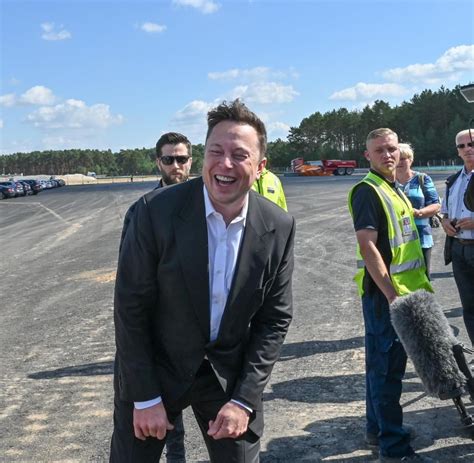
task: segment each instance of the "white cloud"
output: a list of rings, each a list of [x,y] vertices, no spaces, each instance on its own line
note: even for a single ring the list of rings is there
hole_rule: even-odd
[[[0,106],[9,107],[14,106],[16,103],[16,97],[14,93],[8,93],[10,94],[5,94],[0,96]]]
[[[3,129],[4,125],[4,123],[3,119],[0,119],[0,129]]]
[[[49,88],[42,86],[35,86],[25,91],[18,99],[14,93],[6,94],[0,97],[0,106],[11,107],[19,104],[26,105],[49,105],[53,104],[56,98],[53,93]]]
[[[167,28],[165,25],[161,25],[154,23],[150,22],[146,22],[142,24],[140,28],[144,31],[148,33],[160,33],[164,32]]]
[[[460,45],[449,49],[439,58],[434,63],[414,64],[404,67],[394,68],[383,72],[382,76],[388,80],[399,82],[408,81],[432,84],[437,83],[448,78],[454,78],[459,77],[460,73],[466,71],[472,71],[474,67],[474,45]]]
[[[241,85],[234,88],[231,92],[231,98],[234,99],[239,97],[249,103],[271,104],[274,103],[287,103],[292,101],[299,93],[295,91],[292,85],[284,85],[274,82],[258,82],[245,85]]]
[[[220,8],[220,4],[217,3],[211,0],[173,0],[172,3],[176,5],[183,6],[189,6],[199,10],[200,11],[205,14],[210,14],[216,12]]]
[[[55,97],[53,93],[49,88],[42,86],[37,85],[31,88],[21,95],[18,101],[23,104],[42,105],[50,105],[54,103]]]
[[[76,148],[84,144],[84,140],[77,139],[73,139],[63,136],[47,136],[40,139],[46,149],[59,149]]]
[[[212,72],[208,73],[209,79],[214,80],[233,80],[237,79],[248,80],[263,80],[267,79],[272,76],[278,77],[282,77],[282,73],[274,72],[272,73],[271,68],[261,66],[249,69],[231,69],[226,71],[218,72]]]
[[[282,122],[280,122],[276,121],[276,122],[267,123],[266,126],[269,138],[270,139],[282,138],[286,138],[288,134],[290,129],[289,125]]]
[[[82,100],[69,99],[62,103],[48,107],[44,106],[27,115],[26,121],[37,127],[45,129],[72,129],[95,128],[106,128],[115,124],[119,124],[123,122],[123,116],[119,114],[114,116],[110,111],[109,105],[103,104],[96,104],[88,107]]]
[[[210,109],[216,106],[217,102],[207,102],[200,100],[194,100],[189,103],[183,108],[175,113],[171,120],[171,126],[185,134],[190,139],[192,143],[203,143],[207,129],[207,114]]]
[[[352,101],[391,97],[398,97],[407,94],[408,90],[404,87],[400,85],[392,83],[372,84],[360,82],[354,86],[333,93],[330,97],[331,100],[348,100]]]
[[[298,75],[292,68],[287,71],[277,71],[267,67],[260,66],[248,69],[241,69],[235,68],[220,72],[208,72],[208,78],[212,80],[235,80],[237,79],[245,81],[259,81],[271,79],[281,79],[289,77],[297,79]]]
[[[50,22],[42,23],[41,26],[43,33],[41,37],[45,40],[52,41],[64,40],[71,38],[71,33],[65,29],[64,29],[62,25],[58,26],[59,31],[56,31],[56,27],[54,23]]]

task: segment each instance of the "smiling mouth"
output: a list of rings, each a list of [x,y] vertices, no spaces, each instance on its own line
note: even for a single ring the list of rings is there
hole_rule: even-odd
[[[214,177],[218,184],[221,185],[228,185],[233,184],[236,180],[236,179],[232,177],[228,177],[223,175],[215,175]]]

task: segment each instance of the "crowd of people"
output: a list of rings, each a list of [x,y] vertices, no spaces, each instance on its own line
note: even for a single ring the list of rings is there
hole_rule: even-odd
[[[166,446],[167,462],[186,462],[182,410],[191,405],[212,462],[258,462],[263,423],[262,394],[277,359],[292,317],[292,281],[295,220],[287,211],[285,195],[279,178],[266,169],[266,129],[261,119],[240,101],[224,102],[209,112],[202,177],[188,179],[192,163],[192,145],[184,135],[172,132],[162,135],[156,145],[156,162],[162,176],[159,185],[128,208],[121,237],[114,306],[116,337],[114,421],[110,462],[157,462]],[[386,127],[369,132],[365,155],[371,171],[349,191],[348,205],[356,233],[358,269],[355,280],[361,297],[365,329],[366,377],[366,444],[379,448],[379,462],[427,462],[432,460],[414,451],[410,443],[414,431],[404,424],[400,400],[407,356],[390,321],[390,304],[399,297],[420,289],[432,291],[430,269],[433,242],[430,221],[442,208],[442,226],[447,235],[445,253],[452,265],[469,337],[474,344],[474,214],[469,207],[472,172],[474,168],[474,145],[469,130],[456,134],[456,147],[465,167],[449,179],[442,205],[431,177],[412,169],[414,154],[410,145],[399,143],[397,134]]]

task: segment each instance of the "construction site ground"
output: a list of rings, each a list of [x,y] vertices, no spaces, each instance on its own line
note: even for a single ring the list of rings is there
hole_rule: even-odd
[[[45,191],[35,196],[0,201],[0,243],[2,270],[0,281],[0,462],[106,462],[108,458],[112,428],[114,335],[113,320],[113,293],[119,241],[124,215],[129,205],[155,185],[149,182],[71,186]],[[377,454],[364,445],[365,386],[363,325],[360,302],[352,279],[355,269],[355,237],[346,202],[349,187],[362,178],[360,174],[347,177],[282,177],[290,212],[296,219],[294,290],[294,317],[282,354],[264,394],[266,427],[262,442],[261,462],[340,462],[361,463],[375,460]],[[474,462],[474,444],[470,433],[462,428],[458,414],[452,403],[427,396],[409,361],[402,394],[405,421],[415,426],[417,433],[413,445],[416,450],[441,462]],[[459,339],[467,344],[460,303],[451,268],[442,262],[444,231],[435,229],[432,274],[437,299]],[[206,449],[191,411],[184,411],[187,462],[208,462]],[[443,195],[445,174],[433,174],[435,184]],[[474,408],[466,397],[467,408],[474,414]]]

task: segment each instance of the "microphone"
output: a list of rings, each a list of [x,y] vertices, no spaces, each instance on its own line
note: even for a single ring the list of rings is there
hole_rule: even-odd
[[[461,372],[452,349],[460,344],[455,337],[444,314],[434,298],[433,294],[424,290],[419,290],[396,299],[390,306],[390,312],[392,324],[408,356],[412,361],[415,369],[429,395],[443,399],[460,397],[464,391],[466,383],[466,378]]]

